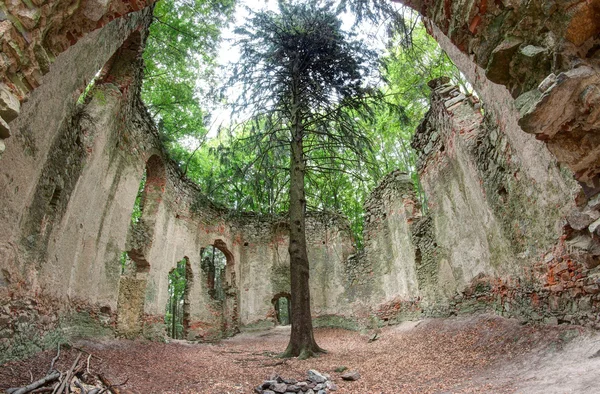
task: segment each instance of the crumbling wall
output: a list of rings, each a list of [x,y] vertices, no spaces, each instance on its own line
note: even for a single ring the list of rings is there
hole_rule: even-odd
[[[136,178],[126,160],[114,154],[115,133],[125,125],[119,111],[133,96],[115,86],[105,85],[97,89],[85,107],[77,104],[82,83],[97,72],[136,29],[144,31],[150,18],[148,11],[135,14],[126,20],[118,20],[89,35],[58,57],[43,79],[45,83],[33,92],[21,109],[21,116],[12,121],[15,136],[7,140],[7,150],[2,157],[0,192],[3,208],[0,214],[0,252],[2,320],[2,353],[6,358],[12,354],[25,354],[75,333],[69,326],[82,324],[78,314],[84,314],[89,322],[87,332],[107,333],[115,317],[116,303],[110,293],[118,287],[118,266],[113,266],[124,243],[128,219],[137,188],[128,186],[128,180]]]
[[[476,69],[483,80],[505,86],[510,98],[507,107],[516,104],[520,112],[518,120],[522,130],[543,141],[559,162],[567,165],[579,180],[589,188],[590,197],[597,193],[600,164],[598,132],[600,104],[599,82],[600,0],[576,0],[568,1],[546,0],[539,1],[437,0],[398,0],[423,14],[430,30],[443,49],[450,53],[459,53],[469,61],[458,67],[466,74]],[[480,81],[471,79],[474,85]],[[491,101],[483,99],[491,106]]]
[[[552,159],[544,161],[541,154],[525,154],[515,146],[525,135],[508,129],[511,119],[500,122],[494,106],[484,105],[485,115],[481,113],[479,100],[465,96],[446,80],[432,81],[432,107],[415,134],[413,145],[419,155],[418,168],[429,205],[428,216],[420,220],[431,222],[424,231],[412,231],[416,243],[429,245],[427,252],[420,255],[433,262],[431,274],[419,279],[420,308],[426,313],[443,315],[476,311],[491,311],[529,321],[558,322],[573,322],[595,326],[598,322],[598,273],[594,238],[589,236],[589,226],[597,215],[590,211],[585,215],[574,215],[575,199],[579,187],[570,180],[566,171],[561,171]]]
[[[241,258],[244,263],[241,268],[239,283],[243,294],[240,301],[241,320],[247,328],[271,327],[276,321],[273,301],[279,294],[289,294],[291,290],[289,268],[288,237],[288,224],[285,217],[273,217],[254,215],[246,215],[237,218],[240,240]],[[348,256],[355,251],[348,221],[336,214],[328,213],[307,213],[307,246],[310,265],[310,283],[312,316],[317,320],[316,324],[329,324],[330,316],[350,316],[344,296],[344,266]]]
[[[415,224],[421,216],[420,205],[415,195],[413,181],[408,175],[399,171],[394,171],[386,176],[371,194],[365,203],[364,248],[345,261],[344,274],[345,300],[351,313],[342,317],[352,320],[338,323],[350,328],[362,327],[384,321],[388,323],[417,316],[419,312],[416,305],[420,292],[420,285],[418,281],[417,262],[418,250],[412,239],[412,233]]]
[[[191,280],[186,298],[185,333],[188,339],[210,340],[233,334],[245,327],[274,325],[273,297],[289,291],[289,264],[287,254],[287,234],[281,231],[285,218],[236,213],[211,203],[193,183],[186,179],[162,149],[158,133],[139,97],[142,67],[141,55],[151,9],[113,21],[73,44],[56,58],[37,89],[33,90],[11,126],[14,133],[1,160],[0,193],[2,199],[0,247],[0,344],[4,358],[24,355],[77,335],[164,336],[164,314],[168,298],[168,274],[183,257],[188,260]],[[308,219],[314,316],[336,314],[343,310],[340,267],[353,248],[347,222],[335,215],[315,214]],[[223,300],[213,299],[200,261],[202,250],[212,244],[227,255]],[[142,215],[135,223],[130,218],[144,171],[147,178],[143,192]],[[87,82],[101,69],[100,75],[84,95],[80,95]],[[133,261],[122,271],[123,251]]]
[[[4,140],[11,135],[11,122],[19,115],[22,103],[28,99],[30,92],[37,88],[46,80],[42,77],[51,70],[51,66],[56,58],[88,33],[101,28],[113,20],[143,9],[154,2],[139,0],[134,1],[86,0],[75,2],[64,0],[52,0],[48,1],[34,0],[32,1],[5,1],[0,4],[0,85],[0,156],[4,150]],[[78,76],[72,75],[70,82],[82,83]],[[90,81],[94,74],[87,74],[84,81]],[[135,24],[136,16],[129,15]],[[83,90],[87,82],[78,87]],[[104,44],[112,45],[110,41]]]
[[[398,172],[390,174],[375,190],[366,204],[365,249],[347,261],[347,295],[359,324],[378,325],[424,316],[439,316],[486,311],[535,322],[555,323],[567,322],[599,327],[598,312],[600,305],[598,242],[595,233],[600,215],[588,201],[583,210],[575,205],[581,195],[579,185],[570,178],[570,171],[560,168],[540,142],[519,130],[515,108],[502,101],[483,105],[477,97],[465,95],[446,78],[430,82],[432,90],[432,107],[417,130],[412,143],[418,155],[417,168],[427,201],[426,214],[420,215],[410,179]],[[506,88],[483,81],[485,97],[492,98],[495,86],[501,99]]]

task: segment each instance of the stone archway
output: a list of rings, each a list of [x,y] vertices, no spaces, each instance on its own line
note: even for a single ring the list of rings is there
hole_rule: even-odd
[[[144,175],[141,181],[141,195],[138,195],[132,211],[136,211],[136,206],[141,212],[141,217],[131,222],[127,240],[128,250],[125,257],[131,262],[131,267],[123,271],[119,283],[117,331],[121,336],[132,337],[138,336],[142,333],[146,291],[150,264],[146,256],[152,244],[156,217],[166,182],[166,174],[163,160],[157,155],[152,155],[147,161]],[[188,316],[189,321],[189,301],[187,301]]]
[[[226,261],[223,271],[218,272],[219,278],[215,278],[216,271],[210,269],[210,265],[205,262],[202,266],[206,276],[208,293],[218,307],[221,312],[222,319],[221,324],[221,328],[223,336],[230,336],[239,332],[239,291],[237,285],[234,256],[223,239],[216,239],[210,246],[212,247],[224,256]],[[214,283],[219,282],[219,289]]]
[[[275,310],[276,324],[284,326],[290,324],[291,308],[291,294],[286,292],[276,294],[272,299],[271,302],[273,305]]]
[[[189,331],[190,321],[190,288],[192,287],[193,275],[188,256],[184,256],[169,273],[168,289],[169,299],[166,306],[166,317],[165,321],[168,336],[177,339],[183,339],[187,337]]]

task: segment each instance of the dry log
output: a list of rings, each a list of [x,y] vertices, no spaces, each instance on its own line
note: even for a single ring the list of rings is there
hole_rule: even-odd
[[[30,392],[30,394],[46,393],[50,393],[54,390],[53,389],[52,387],[42,387],[37,389],[36,389]]]
[[[73,373],[73,372],[79,361],[82,354],[81,352],[80,352],[74,362],[70,369],[66,374],[63,381],[61,383],[53,392],[53,394],[60,394],[64,391],[67,390],[68,393],[69,382]]]
[[[60,377],[60,373],[57,372],[50,374],[41,379],[21,388],[10,388],[6,390],[6,394],[26,394],[51,382],[58,379]]]

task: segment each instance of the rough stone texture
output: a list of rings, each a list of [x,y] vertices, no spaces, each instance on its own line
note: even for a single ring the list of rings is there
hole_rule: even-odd
[[[455,61],[458,54],[469,60],[458,66],[466,74],[472,74],[474,69],[480,79],[469,78],[472,84],[493,82],[505,86],[516,101],[521,113],[519,123],[524,131],[545,142],[560,163],[568,165],[578,179],[592,189],[591,196],[598,192],[600,165],[600,140],[597,135],[600,125],[600,82],[598,78],[600,67],[600,0],[540,1],[504,0],[500,1],[476,0],[399,0],[423,14],[431,33]],[[484,102],[491,106],[493,101],[484,98]]]
[[[0,138],[0,306],[0,347],[3,357],[21,356],[75,335],[163,336],[169,272],[185,257],[189,264],[190,283],[184,306],[186,338],[194,340],[212,340],[244,330],[275,325],[274,298],[290,292],[286,218],[236,213],[213,204],[165,157],[155,128],[139,98],[141,54],[151,11],[146,2],[89,1],[32,1],[0,4]],[[307,223],[314,324],[353,328],[391,323],[408,318],[486,310],[533,321],[597,324],[600,287],[600,202],[596,177],[598,170],[598,1],[539,2],[468,0],[420,2],[405,1],[428,17],[428,28],[475,87],[481,100],[466,96],[445,80],[433,82],[433,107],[415,135],[414,145],[419,153],[418,168],[428,200],[427,214],[422,215],[409,178],[398,171],[387,176],[366,203],[365,249],[355,254],[347,220],[331,213],[310,214]],[[224,278],[225,300],[213,300],[199,260],[203,249],[212,244],[228,257]],[[134,225],[129,219],[143,172],[147,173],[142,218]],[[101,76],[82,104],[76,104],[81,92],[99,69]],[[582,191],[569,178],[569,171],[560,168],[545,146],[584,183]],[[126,251],[135,268],[121,274],[120,257]]]
[[[415,202],[414,186],[409,176],[396,170],[384,178],[365,203],[364,250],[347,260],[345,272],[347,298],[353,308],[353,315],[362,320],[372,314],[372,305],[399,297],[406,299],[418,293],[414,259],[414,247],[411,240],[410,229],[414,220],[420,216],[419,206]]]
[[[118,257],[124,246],[127,226],[140,175],[126,165],[127,159],[113,155],[114,135],[106,130],[121,130],[120,103],[128,101],[126,85],[101,85],[89,98],[86,108],[75,105],[81,90],[134,31],[139,28],[144,32],[151,14],[147,11],[137,13],[126,19],[119,19],[88,35],[57,58],[44,78],[44,84],[34,91],[21,109],[21,115],[12,121],[13,130],[18,130],[14,137],[4,140],[7,146],[2,158],[2,174],[0,178],[0,198],[2,202],[0,213],[0,268],[3,277],[0,294],[3,306],[16,297],[33,298],[55,306],[48,309],[48,316],[58,322],[68,318],[77,310],[107,310],[110,317],[106,324],[113,325],[119,276]],[[21,332],[26,332],[28,328],[15,326],[12,319],[8,326],[15,329],[14,340],[2,342],[2,353],[8,354],[9,341],[18,345]],[[131,69],[139,69],[139,61],[130,65]],[[11,313],[13,320],[18,313],[16,307]],[[41,331],[52,330],[52,324]]]
[[[115,19],[148,7],[154,1],[140,0],[129,1],[109,0],[85,0],[76,2],[65,0],[40,1],[42,0],[25,1],[9,0],[0,4],[0,84],[0,138],[8,138],[10,129],[8,125],[19,113],[19,103],[27,99],[30,92],[43,83],[43,75],[49,72],[51,64],[60,54],[73,45],[87,33],[100,28]],[[80,88],[85,88],[85,82]]]
[[[25,354],[20,349],[35,334],[49,339],[42,346],[48,346],[67,337],[58,322],[68,321],[76,310],[84,311],[101,326],[119,335],[129,337],[145,336],[153,338],[165,335],[163,322],[168,296],[168,274],[184,256],[189,263],[190,282],[185,304],[184,334],[191,340],[212,340],[235,333],[244,328],[269,327],[276,323],[273,297],[290,291],[286,218],[235,213],[211,203],[194,184],[185,178],[162,150],[158,134],[139,97],[142,67],[140,55],[151,14],[148,9],[114,21],[86,36],[57,56],[39,88],[33,91],[11,124],[15,136],[7,139],[0,172],[0,196],[3,203],[0,212],[0,297],[3,308],[18,298],[46,300],[48,317],[57,323],[38,324],[33,312],[18,303],[3,315],[0,346],[6,357]],[[347,220],[333,214],[310,214],[307,221],[314,315],[325,319],[345,313],[343,263],[354,250]],[[211,298],[206,275],[200,265],[201,250],[212,244],[227,256],[227,264],[224,276],[225,299],[221,301]],[[142,216],[134,225],[130,219],[140,180],[145,170],[147,175]],[[82,88],[102,68],[100,76],[81,104],[76,104]],[[120,257],[125,251],[134,263],[132,268],[121,274]],[[7,99],[4,107],[7,114],[16,104]]]
[[[573,322],[595,326],[598,322],[598,303],[596,293],[598,245],[588,229],[599,214],[593,205],[577,210],[572,198],[578,189],[558,172],[553,161],[542,161],[539,156],[524,155],[514,144],[523,136],[497,120],[496,108],[488,106],[484,117],[477,108],[480,103],[476,98],[462,98],[457,89],[443,79],[432,81],[432,107],[414,137],[413,144],[419,155],[417,164],[429,205],[428,213],[412,228],[420,300],[414,308],[426,314],[441,315],[479,311],[490,311],[525,320],[550,323]]]

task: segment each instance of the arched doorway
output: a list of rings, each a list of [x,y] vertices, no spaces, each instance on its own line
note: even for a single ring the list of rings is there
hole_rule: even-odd
[[[278,293],[272,300],[272,304],[274,305],[276,320],[276,324],[284,326],[290,324],[291,308],[291,295],[288,293]]]
[[[227,257],[221,250],[214,245],[210,245],[203,249],[201,256],[201,267],[206,276],[206,284],[209,294],[213,300],[222,301],[225,299],[225,293],[224,289],[225,281],[225,274],[227,263]]]
[[[126,250],[120,257],[121,273],[119,284],[117,330],[120,335],[127,337],[136,337],[142,333],[147,281],[147,277],[150,270],[150,264],[146,257],[147,251],[151,246],[152,242],[156,217],[166,182],[166,174],[163,161],[158,155],[152,155],[147,161],[144,173],[141,178],[136,197],[133,205]]]
[[[175,339],[184,339],[187,335],[189,327],[189,290],[193,276],[188,257],[185,257],[178,262],[176,267],[171,270],[168,276],[168,293],[169,297],[167,302],[165,314],[165,323],[168,336]]]
[[[213,243],[202,249],[201,256],[201,268],[204,274],[207,292],[213,303],[214,308],[221,311],[221,330],[224,336],[230,336],[239,332],[238,293],[234,261],[234,257],[223,240],[217,239]]]

